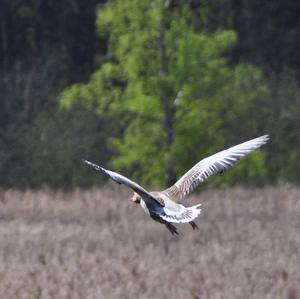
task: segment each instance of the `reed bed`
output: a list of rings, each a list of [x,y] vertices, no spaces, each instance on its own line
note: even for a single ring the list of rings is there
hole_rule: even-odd
[[[192,231],[189,225],[178,225],[180,236],[173,236],[161,225],[151,220],[139,206],[129,201],[130,193],[126,188],[109,188],[78,190],[70,192],[47,190],[34,191],[0,190],[0,298],[42,298],[77,299],[156,298],[198,299],[213,298],[278,298],[295,299],[300,297],[300,188],[292,186],[267,187],[260,189],[236,187],[214,190],[207,190],[183,200],[188,206],[202,201],[203,212],[197,222],[200,230]]]

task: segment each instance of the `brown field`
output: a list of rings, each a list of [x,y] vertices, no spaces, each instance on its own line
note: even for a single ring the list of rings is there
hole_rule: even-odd
[[[154,298],[194,299],[199,298],[271,298],[280,298],[295,299],[300,297],[300,189],[292,186],[268,187],[262,189],[246,189],[237,187],[219,190],[207,190],[185,202],[190,205],[203,201],[203,213],[197,221],[200,229],[193,232],[188,224],[178,226],[180,235],[174,237],[161,225],[153,221],[145,215],[141,208],[127,199],[130,193],[126,188],[79,190],[67,193],[56,191],[30,191],[0,190],[0,298],[57,298],[61,299],[92,298]]]

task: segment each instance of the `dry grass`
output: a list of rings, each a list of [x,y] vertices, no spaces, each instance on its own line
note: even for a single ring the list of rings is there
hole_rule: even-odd
[[[180,237],[171,236],[164,226],[154,222],[144,214],[140,207],[128,201],[129,192],[125,188],[82,191],[78,190],[70,193],[47,191],[31,192],[21,192],[12,190],[0,191],[0,298],[75,298],[174,298],[178,299],[201,298],[277,298],[297,299],[300,295],[300,188],[288,186],[281,187],[249,190],[241,188],[205,191],[200,195],[191,198],[190,205],[203,200],[203,213],[197,221],[200,230],[194,231],[187,225],[179,226]]]

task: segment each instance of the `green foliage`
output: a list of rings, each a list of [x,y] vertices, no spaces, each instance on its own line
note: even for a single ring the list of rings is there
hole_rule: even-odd
[[[299,113],[300,109],[300,87],[295,72],[286,70],[284,74],[272,74],[267,77],[271,91],[269,96],[271,100],[260,99],[256,104],[256,109],[255,114],[256,120],[256,126],[263,128],[267,128],[272,138],[271,142],[272,146],[270,146],[266,157],[268,165],[268,172],[269,180],[273,182],[299,182],[300,164],[300,150],[299,152],[300,138]]]
[[[178,176],[200,159],[219,150],[264,133],[270,133],[271,139],[269,144],[223,175],[210,180],[210,185],[231,182],[244,183],[296,182],[300,181],[299,130],[300,92],[299,19],[300,7],[297,1],[217,0],[155,1],[138,0],[114,1],[99,0],[91,1],[74,0],[70,1],[11,0],[0,3],[1,25],[0,52],[0,186],[38,187],[44,184],[60,187],[92,184],[100,179],[80,164],[81,158],[90,158],[135,176],[139,181],[159,185],[165,180],[169,182],[175,170]],[[63,111],[57,106],[58,95],[65,86],[70,86],[61,95],[60,105],[69,111]],[[247,62],[261,68],[262,73]]]
[[[91,110],[94,109],[100,113],[98,114],[113,113],[120,109],[120,100],[122,96],[122,86],[124,85],[122,73],[118,65],[113,63],[105,63],[98,71],[93,74],[88,84],[76,84],[64,90],[61,95],[61,104],[62,108],[69,109],[75,104],[80,104]]]
[[[112,136],[109,143],[116,155],[111,161],[111,165],[118,170],[124,170],[142,183],[159,185],[164,178],[169,165],[176,165],[176,173],[180,175],[204,156],[224,147],[245,141],[245,138],[229,138],[229,143],[226,137],[232,135],[230,128],[240,120],[246,119],[249,106],[258,97],[266,94],[267,88],[261,81],[261,72],[253,66],[247,64],[229,65],[226,56],[229,50],[235,45],[237,37],[234,31],[220,29],[214,32],[204,30],[198,31],[190,21],[195,13],[188,4],[174,4],[160,0],[154,1],[110,1],[98,11],[97,26],[99,32],[108,34],[109,40],[108,60],[91,78],[87,84],[77,84],[64,91],[61,97],[61,105],[67,108],[77,103],[94,110],[101,116],[110,116],[112,121],[124,130],[123,136]],[[245,181],[265,175],[264,156],[260,153],[256,153],[227,176],[217,182],[227,181],[233,183],[242,172]],[[174,111],[172,127],[175,137],[171,144],[167,142],[167,129],[164,125],[168,113],[167,109]]]

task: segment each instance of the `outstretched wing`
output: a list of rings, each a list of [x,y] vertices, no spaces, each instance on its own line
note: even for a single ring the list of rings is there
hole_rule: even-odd
[[[163,207],[165,203],[157,201],[153,196],[142,187],[141,186],[122,175],[112,171],[106,169],[89,161],[85,160],[83,160],[83,162],[91,166],[97,170],[103,173],[117,183],[126,185],[132,189],[137,193],[145,200],[151,201],[153,202],[154,201]]]
[[[206,180],[211,176],[224,171],[235,164],[244,157],[267,142],[269,138],[268,135],[266,135],[259,137],[224,150],[204,159],[199,162],[192,168],[181,177],[174,185],[167,189],[162,191],[171,197],[179,197],[181,198],[193,191],[200,183]]]

